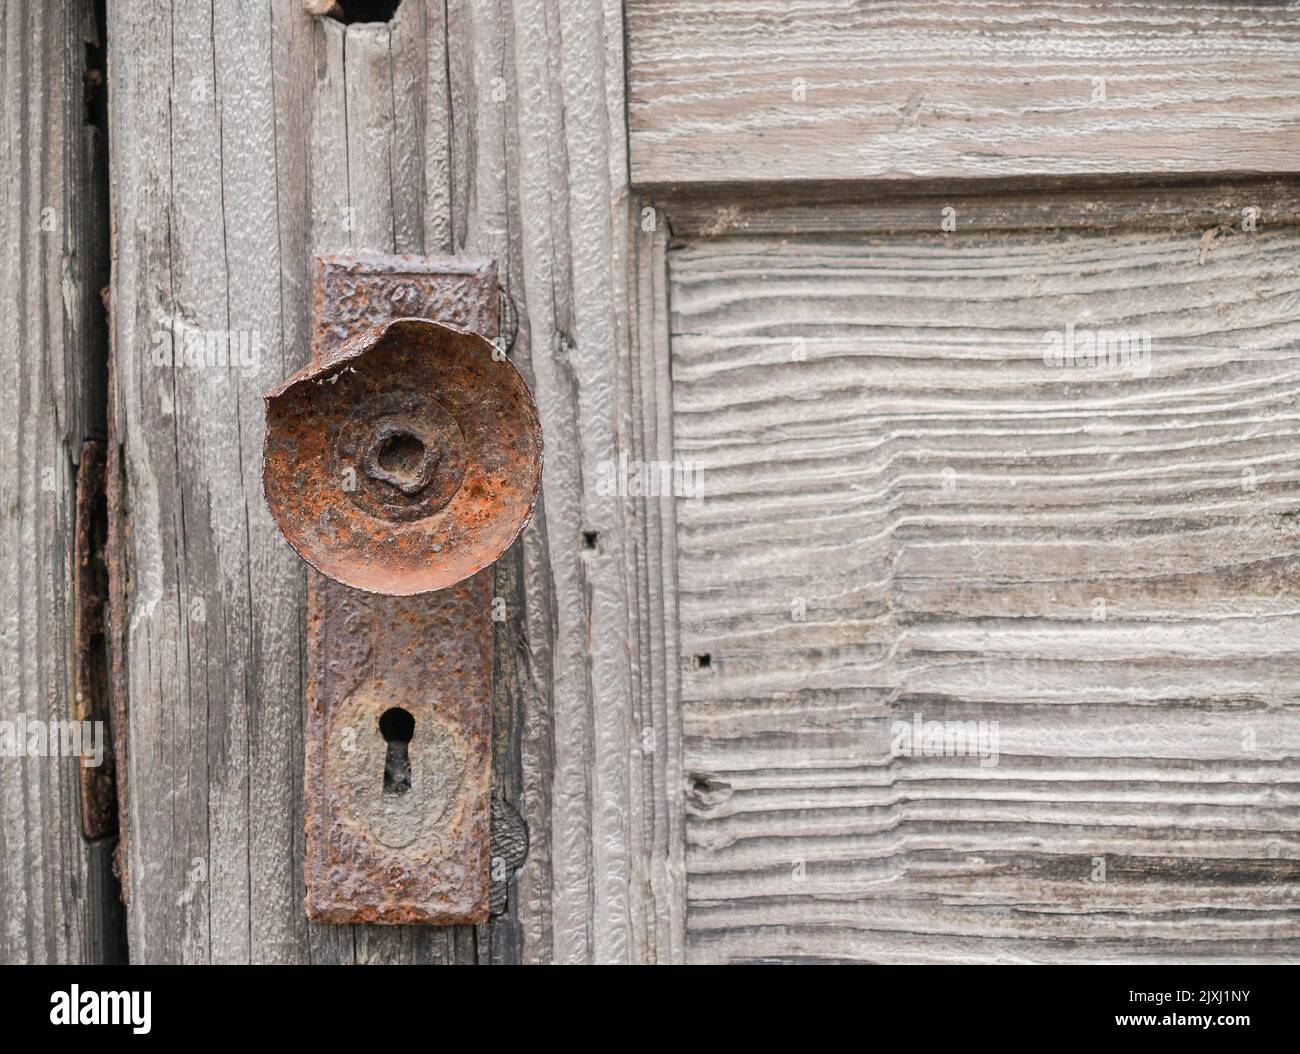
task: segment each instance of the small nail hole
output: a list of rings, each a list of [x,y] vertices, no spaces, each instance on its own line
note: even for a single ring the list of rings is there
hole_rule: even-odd
[[[598,548],[599,537],[599,533],[595,531],[583,531],[583,545],[586,550],[594,550]]]
[[[687,797],[690,804],[698,810],[705,811],[715,808],[729,800],[733,793],[732,785],[710,774],[700,773],[692,773],[688,779]]]
[[[698,669],[704,669],[711,668],[711,655],[706,653],[694,655],[694,666]]]

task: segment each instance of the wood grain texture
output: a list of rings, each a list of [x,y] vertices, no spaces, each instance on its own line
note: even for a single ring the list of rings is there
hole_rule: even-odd
[[[391,25],[343,26],[327,18],[313,23],[318,58],[310,153],[306,163],[313,179],[311,252],[366,251],[403,252],[438,251],[425,248],[423,177],[426,152],[445,154],[446,142],[439,139],[427,144],[418,120],[428,68],[427,56],[441,41],[428,41],[426,12],[415,4],[401,11]],[[317,961],[377,963],[476,962],[478,955],[475,927],[381,926],[362,925],[344,926],[312,925],[312,958]],[[488,927],[481,927],[484,951],[489,948]]]
[[[642,723],[672,742],[663,622],[642,628],[652,602],[642,595],[662,572],[633,542],[652,521],[594,494],[597,464],[614,456],[636,415],[629,369],[666,393],[666,368],[634,355],[626,267],[634,238],[627,190],[619,3],[404,1],[391,26],[312,20],[291,0],[264,5],[127,1],[113,5],[116,255],[114,358],[129,528],[126,648],[130,725],[129,873],[132,952],[138,960],[375,962],[626,961],[681,957],[683,921],[663,904],[679,903],[681,801],[662,781],[672,772],[666,755],[642,756]],[[548,445],[542,499],[533,524],[498,567],[497,588],[510,617],[498,627],[494,788],[525,817],[531,846],[505,916],[477,929],[308,926],[302,910],[302,744],[304,567],[275,533],[259,494],[263,391],[306,361],[311,254],[349,249],[495,256],[502,281],[502,334],[537,398]],[[250,370],[154,365],[153,336],[175,323],[204,332],[257,332],[262,352]],[[629,707],[635,670],[643,685],[644,712]],[[584,548],[584,529],[600,535],[595,551]],[[647,536],[665,545],[661,522]]]
[[[6,379],[0,397],[0,719],[7,722],[73,720],[73,553],[78,463],[83,440],[104,435],[104,322],[100,294],[106,272],[107,242],[99,180],[104,164],[102,130],[92,122],[84,73],[99,41],[91,4],[0,4],[0,63],[4,84],[0,194],[0,273],[5,276],[0,326],[0,372]],[[41,757],[0,757],[0,962],[120,962],[120,907],[111,871],[112,838],[82,839],[77,759]]]
[[[632,529],[628,555],[632,558],[640,639],[634,652],[632,707],[641,732],[641,752],[645,766],[642,782],[650,820],[646,830],[650,893],[646,918],[657,962],[684,962],[686,914],[686,808],[680,699],[681,644],[678,614],[676,500],[672,497],[628,497],[623,500]],[[634,217],[629,271],[638,283],[632,298],[635,325],[629,347],[626,447],[618,455],[643,464],[671,464],[673,457],[673,418],[667,254],[669,239],[665,214],[655,209],[653,230],[647,231],[646,205]]]
[[[1169,179],[1094,177],[1024,181],[984,180],[954,182],[932,181],[854,184],[777,184],[740,195],[723,187],[658,193],[648,198],[668,217],[673,234],[683,238],[740,235],[748,237],[872,232],[906,234],[942,232],[946,209],[951,211],[951,234],[994,231],[1053,232],[1061,230],[1198,232],[1226,226],[1241,229],[1246,209],[1255,209],[1255,223],[1266,227],[1300,222],[1300,187],[1293,178],[1236,176],[1207,179],[1188,177]]]
[[[1218,237],[1206,257],[1200,230],[1107,230],[1102,209],[1088,228],[880,234],[845,220],[835,234],[680,238],[669,253],[675,453],[704,469],[704,501],[677,503],[677,548],[682,653],[696,658],[681,683],[688,812],[688,948],[691,961],[799,959],[905,962],[1112,961],[1296,961],[1300,955],[1300,724],[1297,720],[1300,385],[1300,230],[1296,218]],[[1046,365],[1043,334],[1070,325],[1149,332],[1150,376]],[[893,756],[893,722],[997,721],[1001,748],[994,766],[963,756]],[[1226,216],[1259,203],[1244,195]]]
[[[260,494],[261,395],[306,353],[305,309],[299,325],[292,270],[284,260],[302,223],[301,187],[278,197],[292,171],[278,166],[270,7],[238,5],[124,3],[110,5],[109,22],[114,240],[113,320],[114,430],[122,446],[126,530],[125,663],[128,696],[126,862],[131,958],[139,962],[291,961],[306,939],[295,844],[302,834],[294,793],[301,766],[301,571],[278,543]],[[253,352],[244,362],[186,356],[186,348],[235,331]]]
[[[673,632],[665,576],[671,574],[669,519],[657,508],[597,491],[601,467],[628,450],[667,448],[667,373],[661,307],[633,308],[638,256],[663,252],[639,230],[637,205],[627,193],[622,5],[616,0],[521,0],[513,4],[453,4],[451,17],[471,32],[467,39],[452,33],[452,80],[465,57],[502,72],[500,81],[479,77],[479,92],[494,91],[503,103],[501,153],[484,158],[488,134],[478,136],[480,173],[500,172],[496,184],[482,180],[474,187],[482,216],[491,217],[509,267],[508,295],[519,317],[515,344],[537,398],[547,441],[542,504],[523,548],[529,676],[523,702],[524,818],[546,841],[532,847],[521,880],[521,915],[527,961],[670,962],[683,955],[680,785],[676,782]]]
[[[139,961],[469,962],[490,953],[492,930],[309,926],[303,909],[302,804],[305,567],[276,533],[261,497],[262,393],[307,360],[311,255],[330,250],[444,251],[449,215],[425,216],[427,169],[447,168],[445,133],[424,136],[425,105],[447,88],[424,88],[443,36],[431,43],[425,8],[408,2],[392,25],[348,26],[306,16],[298,4],[114,4],[110,28],[113,51],[116,210],[115,359],[119,434],[124,436],[130,591],[126,648],[130,723],[129,871],[132,955]],[[216,366],[155,361],[160,334],[236,334],[255,350],[251,361]]]
[[[1296,3],[1217,3],[1210,0],[1161,0],[1157,2],[961,2],[829,0],[628,0],[628,113],[632,181],[639,185],[719,183],[736,186],[755,181],[1013,177],[1097,173],[1294,172],[1300,162],[1300,20]]]

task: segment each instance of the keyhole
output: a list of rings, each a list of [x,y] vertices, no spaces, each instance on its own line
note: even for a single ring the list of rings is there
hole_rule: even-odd
[[[411,773],[408,746],[414,734],[415,720],[406,709],[394,707],[385,711],[379,718],[379,729],[387,744],[383,778],[383,794],[403,794],[411,788]]]

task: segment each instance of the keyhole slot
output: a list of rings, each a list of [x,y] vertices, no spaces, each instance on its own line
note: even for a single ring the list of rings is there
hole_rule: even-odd
[[[408,747],[414,733],[415,721],[410,712],[400,707],[393,707],[385,711],[379,718],[379,730],[387,744],[383,777],[383,791],[384,795],[405,793],[411,788],[411,770]]]

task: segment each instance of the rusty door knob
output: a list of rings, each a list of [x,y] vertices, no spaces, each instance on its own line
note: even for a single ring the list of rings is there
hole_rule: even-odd
[[[537,409],[526,384],[512,363],[479,334],[423,319],[399,318],[367,331],[291,377],[267,395],[267,433],[263,467],[263,489],[275,523],[296,551],[323,574],[355,588],[391,595],[411,595],[450,587],[496,560],[523,530],[532,515],[541,480],[542,436]]]

